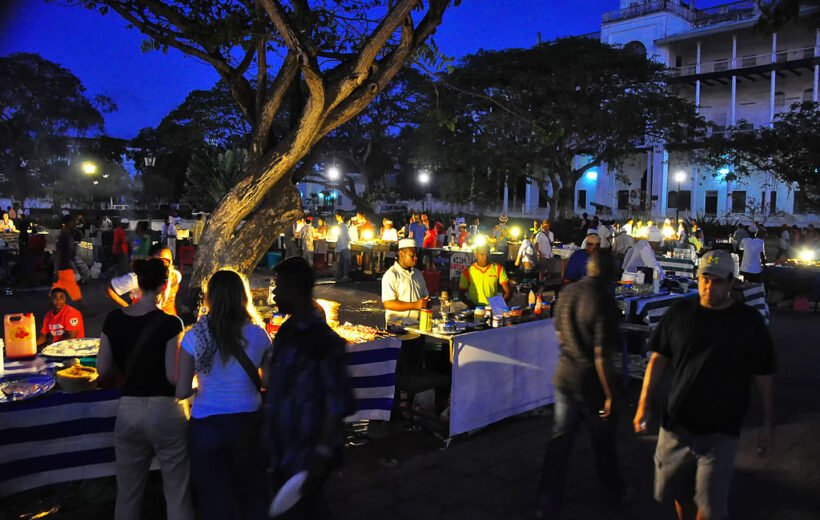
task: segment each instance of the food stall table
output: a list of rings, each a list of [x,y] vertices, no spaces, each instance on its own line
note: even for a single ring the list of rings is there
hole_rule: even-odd
[[[675,276],[692,278],[696,278],[697,266],[695,260],[680,258],[676,258],[664,256],[659,256],[657,259],[661,270],[667,273],[671,273]]]
[[[50,484],[115,475],[114,426],[120,395],[118,390],[96,390],[73,394],[57,392],[36,399],[0,405],[0,496],[5,496]]]
[[[554,402],[552,380],[558,360],[558,344],[551,319],[542,319],[504,327],[453,334],[444,334],[407,328],[407,330],[445,341],[450,344],[452,364],[450,431],[451,436],[470,431]]]

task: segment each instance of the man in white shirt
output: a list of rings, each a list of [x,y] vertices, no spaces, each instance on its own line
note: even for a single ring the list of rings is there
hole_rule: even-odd
[[[613,252],[618,255],[625,255],[634,245],[635,241],[629,232],[622,228],[619,234],[614,238]]]
[[[778,245],[777,258],[784,256],[786,256],[790,247],[790,235],[788,225],[784,223],[783,228],[781,233]]]
[[[554,235],[549,229],[549,223],[546,219],[541,222],[541,229],[536,234],[534,239],[539,271],[542,275],[547,272],[549,265],[549,260],[553,257],[552,248],[552,244],[554,240]]]
[[[763,264],[766,260],[765,255],[765,242],[754,233],[752,237],[744,238],[738,246],[743,253],[740,268],[740,273],[746,282],[763,283]]]
[[[648,240],[651,244],[655,244],[659,247],[663,240],[663,235],[659,227],[652,221],[647,221],[648,235]]]
[[[601,221],[597,228],[597,233],[601,240],[600,249],[607,249],[611,248],[612,244],[611,239],[612,233],[609,226],[607,222]]]
[[[168,314],[177,315],[176,304],[176,298],[183,275],[174,267],[171,253],[165,244],[159,243],[153,245],[149,251],[149,257],[163,260],[168,267],[169,273],[167,289],[161,303],[161,310]],[[115,303],[121,307],[126,307],[137,302],[142,296],[142,291],[140,290],[136,273],[130,272],[120,276],[112,278],[106,292],[107,296]],[[122,298],[127,294],[130,298],[130,302]]]
[[[339,232],[338,235],[335,248],[336,258],[336,282],[350,281],[348,276],[351,266],[351,253],[350,246],[351,238],[349,228],[344,221],[343,214],[338,210],[335,215]]]
[[[652,267],[655,271],[659,279],[663,279],[664,275],[663,271],[660,267],[653,250],[649,243],[642,239],[637,242],[627,254],[624,260],[623,267],[624,272],[636,273],[639,267]],[[645,283],[651,283],[650,280]]]
[[[382,301],[385,308],[385,320],[387,324],[402,325],[418,325],[420,310],[427,308],[429,301],[429,294],[421,271],[415,268],[417,256],[416,242],[412,239],[401,239],[399,243],[398,259],[384,274],[382,280]]]

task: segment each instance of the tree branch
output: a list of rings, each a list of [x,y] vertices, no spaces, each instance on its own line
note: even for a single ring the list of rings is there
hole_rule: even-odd
[[[414,31],[412,19],[408,16],[402,26],[401,40],[395,49],[378,63],[378,70],[367,84],[356,89],[328,115],[318,135],[317,140],[350,119],[366,107],[395,76],[401,69],[413,51]]]
[[[295,53],[291,51],[286,57],[276,76],[264,102],[264,106],[259,114],[256,127],[254,131],[253,142],[255,146],[260,154],[266,149],[269,141],[271,129],[276,113],[278,112],[290,86],[298,74],[299,68]]]

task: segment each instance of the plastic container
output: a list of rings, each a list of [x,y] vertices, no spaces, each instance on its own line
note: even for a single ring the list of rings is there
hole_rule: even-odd
[[[23,314],[9,314],[4,316],[5,355],[10,359],[32,357],[36,355],[37,351],[36,341],[37,336],[35,319],[33,313],[27,313]]]
[[[267,252],[266,258],[267,268],[271,269],[281,262],[282,258],[282,252]]]

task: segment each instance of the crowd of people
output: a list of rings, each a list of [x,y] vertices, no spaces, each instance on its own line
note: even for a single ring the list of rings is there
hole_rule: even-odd
[[[253,305],[247,281],[234,271],[220,270],[207,280],[204,315],[189,329],[169,310],[168,301],[173,298],[174,272],[163,244],[147,259],[134,261],[134,274],[140,299],[107,315],[103,324],[97,365],[101,378],[119,381],[122,393],[115,430],[117,492],[115,519],[139,519],[151,458],[156,457],[161,470],[168,519],[266,519],[272,494],[297,473],[308,472],[299,503],[282,518],[328,518],[322,490],[330,473],[340,462],[345,437],[342,419],[355,411],[345,357],[345,341],[329,328],[312,303],[314,274],[304,258],[290,258],[275,266],[275,298],[280,311],[291,316],[274,337],[273,345]],[[182,400],[194,396],[189,416]],[[61,304],[58,291],[55,305]]]

